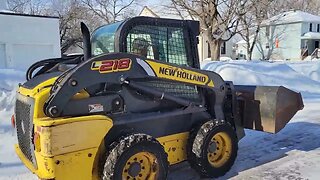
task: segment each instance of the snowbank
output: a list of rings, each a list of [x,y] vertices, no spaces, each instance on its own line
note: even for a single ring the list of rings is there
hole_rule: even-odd
[[[318,61],[314,61],[298,62],[294,62],[288,63],[289,66],[296,71],[308,77],[313,80],[318,81],[320,82],[320,61],[316,60]]]
[[[256,85],[279,86],[283,86],[303,93],[303,95],[320,94],[320,61],[298,62],[290,62],[286,61],[278,62],[252,61],[227,61],[225,62],[208,62],[202,63],[202,69],[214,71],[220,74],[224,80],[232,81],[236,84],[241,85]]]
[[[12,108],[14,103],[14,99],[16,92],[16,87],[17,89],[19,83],[21,83],[25,81],[25,72],[11,69],[0,69],[0,111],[6,110],[4,111],[10,111]]]

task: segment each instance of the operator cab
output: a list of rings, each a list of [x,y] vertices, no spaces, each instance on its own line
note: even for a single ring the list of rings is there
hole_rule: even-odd
[[[144,17],[139,16],[126,20],[103,26],[95,30],[92,34],[90,47],[91,51],[90,55],[93,57],[115,52],[131,53],[143,57],[140,59],[153,59],[165,62],[199,69],[197,43],[197,37],[199,34],[199,21],[194,21]],[[164,89],[168,92],[177,94],[176,96],[191,100],[195,102],[200,103],[202,100],[201,96],[196,86],[188,85],[183,83],[162,81],[149,81],[144,83],[144,85],[154,88]],[[101,85],[96,87],[89,89],[89,94],[95,94],[106,85]],[[180,92],[175,92],[177,88]],[[112,89],[118,89],[121,87],[117,88]]]
[[[23,85],[31,88],[46,80],[59,75],[67,70],[76,66],[91,58],[102,56],[111,53],[129,53],[141,56],[141,59],[153,59],[168,63],[199,69],[197,43],[198,45],[197,37],[199,34],[199,21],[169,19],[146,17],[132,17],[126,20],[103,26],[97,29],[90,35],[89,29],[83,24],[81,24],[81,30],[83,35],[84,55],[73,57],[66,57],[40,61],[33,65],[28,69],[27,76],[28,81],[33,78],[33,81],[29,81]],[[158,79],[159,80],[149,79],[141,79],[144,86],[161,90],[164,89],[166,93],[173,94],[178,97],[190,100],[200,104],[203,100],[201,94],[196,86],[174,81],[169,81]],[[85,90],[91,97],[103,95],[105,93],[112,93],[117,92],[123,87],[120,85],[101,83],[86,88]],[[47,74],[36,78],[35,77],[43,74]],[[34,71],[41,67],[40,71]],[[167,103],[164,107],[169,107]],[[62,67],[66,67],[61,71]]]
[[[197,45],[197,37],[199,34],[199,30],[194,27],[199,27],[197,21],[185,21],[170,19],[143,17],[135,17],[130,19],[103,26],[93,32],[91,38],[91,57],[97,56],[108,53],[117,52],[125,52],[135,54],[146,57],[149,59],[154,59],[162,61],[190,67],[199,68]]]

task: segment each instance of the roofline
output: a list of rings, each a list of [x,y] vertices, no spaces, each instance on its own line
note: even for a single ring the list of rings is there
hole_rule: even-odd
[[[304,22],[309,23],[319,23],[320,25],[320,22],[314,22],[300,21],[294,21],[292,22],[284,22],[280,23],[282,22],[276,23],[267,23],[269,24],[265,23],[261,24],[261,27],[270,26],[285,25],[293,24],[304,23]]]
[[[146,9],[153,15],[157,18],[159,18],[161,17],[154,12],[147,6],[144,6],[142,10],[140,11],[139,15],[140,17],[144,9]]]
[[[263,23],[260,25],[264,26],[281,25],[289,24],[302,23],[316,23],[320,24],[320,20],[320,16],[309,13],[304,11],[298,10],[291,10],[284,12],[270,18],[265,20],[266,22],[267,20],[267,23]],[[319,19],[318,21],[307,20],[303,21],[305,20],[297,20],[288,22],[284,21],[281,21],[282,16],[277,20],[273,21],[275,22],[271,22],[269,21],[275,17],[283,15],[286,13],[292,12],[291,11],[295,12],[299,11],[303,13],[306,13],[313,16],[317,16]],[[277,22],[278,21],[280,22]]]
[[[36,15],[25,14],[17,13],[4,12],[0,12],[0,15],[9,15],[18,16],[33,17],[44,18],[59,19],[59,17],[55,16],[50,16]]]

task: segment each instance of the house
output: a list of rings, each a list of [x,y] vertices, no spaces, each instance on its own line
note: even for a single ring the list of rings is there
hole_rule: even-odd
[[[181,17],[180,16],[170,12],[167,9],[164,14],[161,12],[165,11],[162,9],[164,8],[158,9],[155,7],[152,11],[149,7],[145,6],[142,10],[139,15],[141,16],[158,17],[164,18],[181,19]],[[221,49],[220,51],[221,59],[227,58],[231,58],[231,59],[235,58],[236,53],[235,52],[235,43],[237,42],[238,38],[234,37],[228,41],[221,44]],[[199,37],[198,51],[200,61],[210,58],[210,50],[208,42],[208,37],[202,33],[201,33]],[[191,19],[187,16],[185,16],[184,19]],[[153,10],[157,11],[157,13],[156,14]]]
[[[139,15],[141,16],[145,16],[152,17],[160,18],[160,16],[159,16],[151,10],[148,6],[144,6]]]
[[[12,68],[25,70],[32,64],[37,61],[44,59],[57,57],[61,57],[60,45],[59,24],[59,20],[57,17],[20,14],[8,11],[6,4],[2,2],[0,5],[0,52],[0,68]]]
[[[278,15],[266,20],[262,22],[261,29],[259,32],[256,45],[255,45],[253,53],[253,59],[261,59],[284,60],[301,60],[305,59],[318,58],[318,54],[320,38],[320,16],[313,15],[302,11],[296,10],[292,10]],[[238,44],[238,52],[244,49],[246,45],[241,41],[236,44]]]
[[[247,48],[247,42],[245,40],[241,40],[237,42],[236,43],[236,57],[237,55],[236,59],[247,59],[248,57],[247,50],[246,46]]]
[[[222,43],[220,49],[220,60],[225,59],[235,59],[236,57],[236,50],[235,46],[240,37],[236,34],[229,40]],[[199,54],[199,58],[200,60],[204,60],[208,58],[210,58],[210,49],[207,36],[201,33],[199,37],[199,42],[198,46]]]

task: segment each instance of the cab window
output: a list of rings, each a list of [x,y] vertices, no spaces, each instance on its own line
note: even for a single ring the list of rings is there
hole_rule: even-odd
[[[151,59],[155,59],[175,64],[180,65],[192,66],[192,63],[188,62],[187,53],[185,43],[183,30],[182,28],[168,27],[155,26],[147,25],[140,25],[136,26],[129,31],[127,38],[127,52],[144,56]]]
[[[91,43],[92,49],[92,56],[95,56],[106,53],[114,52],[114,43],[115,33],[119,26],[120,26],[122,22],[123,21],[103,26],[94,31],[91,38],[92,44]]]

